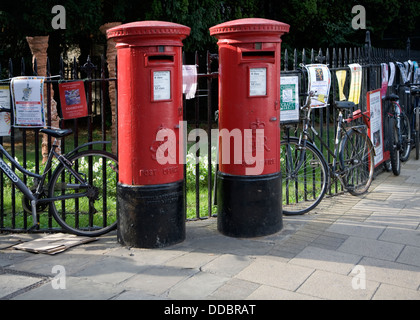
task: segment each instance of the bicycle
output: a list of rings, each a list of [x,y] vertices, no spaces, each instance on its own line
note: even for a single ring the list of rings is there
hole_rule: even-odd
[[[117,218],[114,211],[111,215],[107,211],[110,194],[116,196],[116,184],[118,180],[118,164],[117,157],[111,153],[91,148],[95,145],[111,143],[107,141],[88,142],[63,155],[55,151],[58,146],[57,140],[73,134],[71,129],[60,129],[44,128],[39,131],[48,135],[54,139],[42,174],[34,173],[24,168],[0,145],[0,154],[5,156],[9,160],[13,167],[17,168],[24,176],[33,178],[34,186],[30,187],[22,181],[11,167],[0,156],[0,170],[5,173],[15,187],[23,193],[23,209],[32,215],[32,227],[28,228],[29,233],[39,228],[40,224],[38,215],[49,208],[52,215],[59,225],[65,230],[75,235],[96,237],[115,229],[117,225]],[[52,163],[54,157],[59,161],[47,182],[47,176],[52,172]],[[11,112],[11,110],[0,106],[0,112]],[[103,168],[101,173],[96,174],[99,168]],[[86,148],[89,150],[80,150]]]
[[[391,102],[391,106],[387,112],[388,124],[388,133],[390,145],[389,145],[391,169],[396,176],[400,175],[401,167],[401,162],[404,162],[408,160],[411,150],[411,132],[409,118],[399,103],[399,96],[395,94],[390,94],[385,97],[385,100]]]
[[[310,92],[306,104],[300,108],[303,112],[302,123],[302,131],[299,138],[287,136],[286,140],[281,141],[281,151],[282,157],[281,166],[283,189],[283,194],[286,201],[283,205],[283,215],[300,215],[308,212],[316,207],[320,203],[332,181],[337,178],[346,190],[353,195],[360,195],[366,193],[370,186],[373,178],[375,152],[371,141],[366,133],[368,126],[369,118],[367,114],[358,110],[350,114],[350,118],[344,119],[344,113],[353,109],[356,104],[347,101],[335,102],[334,107],[338,110],[337,129],[334,146],[334,150],[331,150],[311,124],[311,102],[315,93]],[[323,154],[318,148],[309,134],[309,128],[333,158],[332,163],[328,164]],[[345,124],[362,117],[366,123],[345,128]]]

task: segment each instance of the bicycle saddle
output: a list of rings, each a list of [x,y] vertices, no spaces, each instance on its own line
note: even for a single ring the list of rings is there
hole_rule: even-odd
[[[335,103],[334,104],[337,109],[351,109],[355,107],[355,106],[354,102],[348,101],[335,101]]]
[[[399,100],[399,96],[395,94],[390,94],[386,96],[385,99],[387,101],[397,101]]]
[[[411,91],[411,95],[420,95],[420,88],[412,88]]]
[[[46,129],[44,128],[39,131],[42,133],[44,133],[56,138],[62,138],[71,134],[72,134],[72,130],[70,129]]]

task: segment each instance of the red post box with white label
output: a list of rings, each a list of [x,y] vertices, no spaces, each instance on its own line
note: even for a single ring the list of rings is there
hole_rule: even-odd
[[[182,41],[190,34],[190,28],[179,24],[157,21],[144,21],[125,24],[107,30],[107,37],[116,41],[118,68],[118,141],[119,181],[117,187],[118,209],[119,214],[118,225],[118,240],[126,245],[145,248],[162,247],[183,241],[185,237],[185,221],[183,161],[182,130],[179,125],[183,119],[182,84]]]
[[[210,34],[218,39],[219,55],[219,170],[217,177],[218,228],[221,233],[231,236],[242,237],[250,237],[267,235],[280,231],[283,225],[282,218],[280,161],[280,82],[281,36],[289,31],[289,25],[277,21],[255,18],[249,18],[226,22],[210,28]]]

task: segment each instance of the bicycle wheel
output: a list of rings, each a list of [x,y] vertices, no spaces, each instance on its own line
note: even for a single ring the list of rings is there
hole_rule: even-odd
[[[401,135],[400,156],[400,160],[404,162],[408,160],[411,150],[411,130],[409,120],[406,114],[401,112],[400,117],[400,129]]]
[[[344,174],[343,177],[343,181],[347,190],[353,195],[360,195],[365,193],[369,188],[373,179],[374,165],[373,145],[366,134],[355,130],[350,130],[343,138],[340,147],[339,157],[341,166]]]
[[[288,215],[301,215],[315,208],[320,202],[324,196],[327,190],[329,173],[328,166],[321,152],[312,144],[307,141],[305,149],[299,142],[299,139],[291,136],[288,141],[281,141],[281,164],[282,180],[283,214]],[[300,164],[300,159],[303,162]]]
[[[389,120],[390,130],[391,130],[390,135],[391,140],[390,155],[390,159],[392,167],[392,172],[397,176],[400,174],[401,168],[400,154],[399,145],[399,137],[398,128],[396,124],[396,122],[394,118],[390,118]]]
[[[117,224],[116,208],[117,206],[116,186],[118,181],[118,164],[116,156],[110,153],[99,150],[86,150],[78,153],[68,159],[73,163],[71,169],[75,171],[80,176],[82,181],[78,181],[73,173],[60,163],[55,170],[52,176],[49,186],[49,198],[61,197],[61,199],[50,203],[50,207],[53,215],[60,226],[69,232],[77,235],[86,236],[98,236],[106,233],[116,228]]]

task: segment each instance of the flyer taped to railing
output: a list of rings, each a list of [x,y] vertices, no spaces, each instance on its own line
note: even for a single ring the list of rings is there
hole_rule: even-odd
[[[328,105],[328,101],[329,93],[331,82],[331,74],[329,69],[327,65],[321,64],[312,64],[304,66],[308,72],[308,92],[314,92],[314,97],[311,103],[311,107],[324,107]]]
[[[44,97],[44,77],[16,77],[11,80],[11,91],[14,110],[14,127],[19,127],[23,128],[28,127],[45,127]]]
[[[350,64],[347,66],[349,66],[351,73],[351,78],[349,96],[348,101],[354,102],[356,105],[359,104],[361,91],[362,77],[362,68],[360,64]]]

